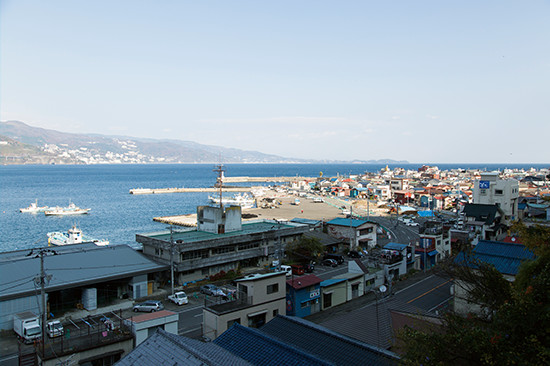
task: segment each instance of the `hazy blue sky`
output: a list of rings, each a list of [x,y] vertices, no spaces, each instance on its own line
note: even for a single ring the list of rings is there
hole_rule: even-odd
[[[550,163],[550,2],[525,0],[469,1],[388,1],[266,1],[34,1],[0,1],[0,120],[19,120],[35,126],[68,132],[114,134],[155,138],[173,138],[299,158],[330,159],[404,159],[413,162],[517,162]]]

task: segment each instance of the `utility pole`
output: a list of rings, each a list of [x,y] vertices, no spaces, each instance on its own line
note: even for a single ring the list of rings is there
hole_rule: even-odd
[[[174,295],[174,270],[173,255],[174,250],[173,231],[173,225],[170,225],[170,259],[171,279],[171,295]]]
[[[353,241],[354,243],[355,236],[355,232],[353,228],[353,207],[354,206],[350,205],[350,250],[353,250],[354,248]]]

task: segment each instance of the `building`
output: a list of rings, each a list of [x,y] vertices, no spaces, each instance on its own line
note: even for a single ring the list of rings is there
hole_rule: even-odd
[[[286,283],[286,311],[287,315],[303,317],[319,312],[321,309],[320,301],[321,295],[321,289],[320,285],[322,280],[318,277],[312,274],[290,279]]]
[[[377,243],[377,223],[371,221],[351,218],[336,218],[326,223],[328,234],[339,240],[344,244],[349,244],[349,250],[355,250],[358,248],[367,248],[369,249],[375,247]]]
[[[25,311],[31,311],[40,314],[43,308],[40,293],[40,287],[36,287],[35,279],[41,276],[41,262],[40,253],[43,253],[44,271],[46,278],[45,290],[48,313],[57,317],[64,312],[81,308],[92,310],[105,305],[116,299],[127,298],[139,298],[151,294],[155,288],[156,275],[160,272],[166,270],[166,266],[157,264],[126,245],[104,246],[100,247],[90,243],[84,243],[52,248],[42,248],[0,253],[0,271],[3,283],[12,285],[0,291],[0,329],[11,330],[13,326],[13,314]]]
[[[285,222],[270,220],[251,221],[243,224],[241,217],[241,207],[235,206],[222,208],[206,206],[199,206],[197,210],[197,228],[149,233],[136,235],[136,241],[143,245],[143,254],[157,262],[170,266],[171,257],[174,263],[175,282],[181,284],[197,281],[224,271],[236,270],[240,267],[250,267],[267,265],[275,258],[282,258],[285,244],[299,239],[302,234],[309,231],[309,225],[292,222]]]
[[[502,223],[502,210],[495,204],[466,204],[462,212],[462,216],[464,217],[463,228],[469,233],[469,237],[475,245],[478,240],[494,240],[507,229],[507,226]]]
[[[476,180],[473,189],[473,203],[477,204],[496,205],[503,213],[505,222],[510,222],[517,219],[518,211],[519,187],[519,182],[514,179],[499,179],[499,172],[482,172],[479,180]]]
[[[155,333],[157,329],[162,329],[169,333],[178,334],[178,322],[179,314],[168,310],[162,310],[160,311],[136,316],[124,320],[124,322],[131,330],[134,337],[134,348],[143,342],[149,337]]]
[[[449,224],[445,224],[440,221],[434,220],[430,220],[423,223],[419,228],[419,234],[421,246],[423,248],[428,248],[433,247],[436,252],[435,257],[436,262],[443,260],[451,255],[451,244],[450,231],[451,227]]]
[[[476,267],[476,260],[493,266],[509,281],[513,282],[523,261],[535,259],[535,255],[521,243],[511,241],[509,242],[491,241],[481,240],[472,250],[471,255],[462,252],[455,258],[455,263],[474,268]],[[455,281],[454,288],[454,311],[461,314],[466,314],[470,312],[481,312],[482,310],[479,304],[472,303],[468,297],[469,288],[468,285],[460,281]]]
[[[203,311],[203,336],[210,339],[214,339],[231,327],[234,324],[239,324],[247,327],[258,328],[275,317],[280,314],[286,315],[286,291],[285,284],[286,276],[285,272],[274,272],[276,273],[254,274],[236,280],[237,286],[236,298],[232,301],[211,304],[205,307]]]

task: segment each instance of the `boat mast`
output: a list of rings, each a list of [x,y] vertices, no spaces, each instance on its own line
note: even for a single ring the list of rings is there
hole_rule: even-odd
[[[220,208],[223,209],[222,196],[223,178],[223,174],[225,170],[223,164],[218,164],[214,170],[213,171],[217,173],[218,173],[217,181],[215,186],[219,187],[219,194]]]

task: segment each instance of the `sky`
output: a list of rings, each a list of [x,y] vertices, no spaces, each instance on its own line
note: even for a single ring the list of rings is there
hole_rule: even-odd
[[[420,163],[549,163],[550,155],[550,1],[519,0],[475,1],[407,1],[325,1],[319,0],[227,1],[102,1],[50,1],[0,0],[0,121],[18,120],[33,126],[68,132],[183,140],[304,159],[354,160],[391,159]]]

